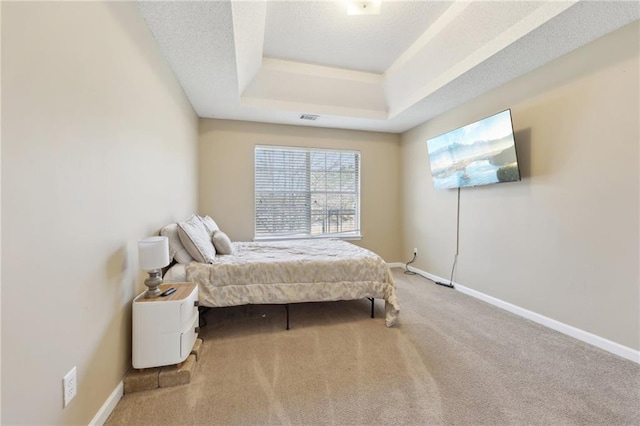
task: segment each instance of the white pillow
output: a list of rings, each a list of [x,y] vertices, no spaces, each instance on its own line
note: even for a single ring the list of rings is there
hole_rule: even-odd
[[[218,254],[229,255],[233,253],[233,247],[231,241],[227,235],[223,232],[219,230],[215,230],[213,234],[212,239],[213,244]]]
[[[200,219],[196,215],[192,215],[187,221],[178,223],[178,234],[182,243],[191,256],[198,262],[203,263],[213,263],[214,261],[216,252],[208,233]]]
[[[186,264],[175,264],[165,272],[162,278],[164,283],[183,283],[188,281],[186,277]]]
[[[201,220],[205,227],[208,233],[210,238],[211,238],[214,232],[214,231],[219,230],[219,228],[215,221],[210,217],[208,216],[203,217],[199,216],[200,221]]]
[[[160,235],[168,238],[169,242],[169,247],[170,257],[180,264],[187,264],[194,260],[192,256],[188,252],[182,243],[178,234],[178,225],[175,223],[163,227],[160,231]]]

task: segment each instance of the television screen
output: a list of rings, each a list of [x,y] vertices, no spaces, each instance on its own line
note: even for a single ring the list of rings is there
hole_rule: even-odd
[[[510,109],[494,115],[426,141],[434,188],[453,188],[475,186],[505,182],[520,181],[520,174],[517,160]]]

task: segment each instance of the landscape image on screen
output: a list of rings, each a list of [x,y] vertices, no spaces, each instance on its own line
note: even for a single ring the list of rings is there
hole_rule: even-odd
[[[503,182],[519,181],[520,177],[514,141],[510,109],[447,133],[426,141],[433,180],[434,188],[452,188],[484,185]]]

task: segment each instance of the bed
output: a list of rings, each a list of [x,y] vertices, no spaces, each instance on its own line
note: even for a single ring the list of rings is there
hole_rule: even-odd
[[[164,278],[165,282],[193,281],[199,285],[199,302],[201,306],[212,307],[235,306],[249,304],[282,304],[286,306],[288,324],[288,304],[292,303],[349,300],[368,298],[373,302],[377,298],[385,300],[386,327],[391,327],[397,322],[399,308],[394,281],[388,266],[381,257],[371,251],[338,239],[316,239],[267,242],[232,242],[232,255],[216,255],[212,263],[191,262],[183,265],[177,264],[168,270]]]

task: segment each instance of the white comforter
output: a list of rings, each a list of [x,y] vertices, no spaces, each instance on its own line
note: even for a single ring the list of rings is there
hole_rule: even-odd
[[[394,282],[388,266],[380,256],[368,250],[335,238],[318,240],[300,240],[269,242],[233,242],[233,255],[217,255],[213,264],[191,263],[186,266],[186,280],[198,283],[200,303],[204,306],[218,307],[251,304],[278,304],[304,302],[350,300],[368,297],[385,299],[386,325],[391,326],[396,322],[399,310]]]

